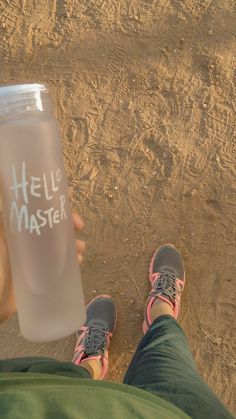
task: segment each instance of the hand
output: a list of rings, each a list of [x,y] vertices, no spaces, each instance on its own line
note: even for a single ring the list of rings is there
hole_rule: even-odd
[[[13,315],[16,310],[16,306],[13,286],[12,281],[10,264],[6,239],[3,223],[2,224],[1,212],[0,215],[0,323],[6,320]],[[80,216],[74,211],[72,211],[72,219],[74,228],[77,232],[84,228],[84,224]],[[83,259],[82,253],[84,252],[85,248],[85,242],[80,240],[76,239],[76,244],[77,258],[79,263],[81,263]]]
[[[15,312],[16,308],[15,299],[12,281],[11,275],[11,271],[7,245],[4,228],[1,215],[0,213],[0,323],[8,319]]]

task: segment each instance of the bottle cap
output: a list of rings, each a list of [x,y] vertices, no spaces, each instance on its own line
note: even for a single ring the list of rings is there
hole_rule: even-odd
[[[18,114],[24,114],[27,112],[32,112],[36,111],[43,112],[49,112],[53,110],[52,102],[51,102],[49,90],[47,86],[43,84],[33,83],[27,84],[20,84],[8,85],[0,87],[0,116],[14,116]]]

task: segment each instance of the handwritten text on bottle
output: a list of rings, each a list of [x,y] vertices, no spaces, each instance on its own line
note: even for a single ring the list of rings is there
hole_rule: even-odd
[[[30,214],[29,209],[31,197],[38,198],[41,205],[46,203],[54,199],[54,205],[56,197],[53,195],[60,190],[60,184],[62,181],[61,169],[54,170],[50,170],[49,174],[43,173],[41,177],[27,176],[26,163],[22,161],[21,172],[19,178],[14,164],[12,168],[12,176],[13,182],[11,188],[14,195],[14,200],[11,206],[10,216],[11,230],[13,230],[15,226],[20,233],[24,229],[28,230],[31,234],[34,233],[41,236],[41,229],[48,227],[52,229],[54,225],[60,223],[63,219],[67,219],[67,216],[65,208],[65,194],[59,195],[57,209],[52,206],[46,209],[37,209],[34,214]],[[21,202],[19,207],[19,201]]]

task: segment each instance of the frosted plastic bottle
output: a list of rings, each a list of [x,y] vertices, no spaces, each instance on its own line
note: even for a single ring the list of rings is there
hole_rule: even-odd
[[[71,212],[67,192],[67,188],[60,142],[60,136],[57,121],[53,115],[48,88],[41,84],[23,84],[0,87],[0,183],[2,194],[3,216],[8,245],[20,327],[22,335],[26,338],[33,341],[48,341],[62,338],[78,330],[85,321],[85,308],[79,268],[76,257],[75,240],[71,218]]]

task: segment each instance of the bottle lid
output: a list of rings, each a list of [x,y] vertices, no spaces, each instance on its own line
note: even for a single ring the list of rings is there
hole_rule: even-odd
[[[20,84],[8,85],[0,87],[0,116],[14,116],[18,114],[24,114],[27,112],[32,112],[37,111],[44,112],[48,112],[52,111],[52,104],[48,87],[44,84],[32,83],[27,84]]]

